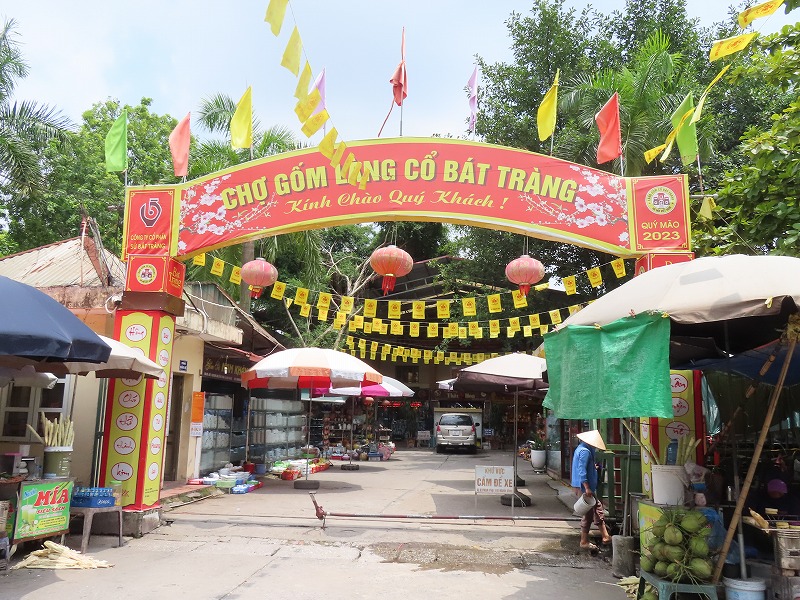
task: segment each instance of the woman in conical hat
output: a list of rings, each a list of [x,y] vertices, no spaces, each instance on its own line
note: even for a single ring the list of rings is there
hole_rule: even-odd
[[[598,476],[595,458],[595,449],[605,450],[606,446],[599,431],[591,430],[579,433],[576,437],[581,441],[573,453],[571,475],[571,483],[577,496],[583,494],[588,498],[595,498],[595,503],[591,510],[582,516],[581,527],[580,548],[591,551],[597,551],[597,547],[589,541],[589,532],[593,522],[597,525],[601,533],[603,545],[611,542],[611,538],[606,527],[604,517],[604,508],[599,498],[595,496],[598,483]]]

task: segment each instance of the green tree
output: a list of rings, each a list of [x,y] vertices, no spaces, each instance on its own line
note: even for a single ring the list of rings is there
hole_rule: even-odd
[[[800,26],[785,28],[779,33],[755,42],[749,60],[733,70],[728,84],[733,88],[742,83],[755,79],[762,80],[774,90],[774,95],[789,99],[785,107],[769,116],[769,122],[764,126],[752,126],[745,132],[735,160],[741,165],[727,171],[718,192],[718,209],[712,222],[703,224],[695,231],[695,244],[699,252],[710,254],[749,253],[770,253],[800,256],[798,245],[800,238],[800,207],[798,203],[798,189],[800,185],[800,95],[797,90],[800,57],[796,51],[800,37]]]
[[[67,146],[53,141],[43,153],[47,188],[13,196],[7,202],[9,221],[9,236],[21,251],[76,236],[80,233],[82,219],[87,216],[97,222],[105,248],[119,254],[121,248],[123,207],[125,195],[123,173],[106,173],[104,162],[104,143],[107,132],[123,108],[115,99],[96,104],[82,115],[82,124]],[[175,182],[168,144],[168,136],[177,123],[172,117],[156,115],[150,112],[151,99],[143,98],[138,106],[128,106],[128,146],[129,158],[128,185],[138,185]]]
[[[29,74],[29,68],[23,58],[19,41],[15,32],[15,21],[7,20],[0,31],[0,182],[5,193],[13,195],[26,195],[44,188],[44,179],[39,154],[51,140],[62,145],[67,142],[71,123],[56,110],[32,101],[14,101],[15,84]]]

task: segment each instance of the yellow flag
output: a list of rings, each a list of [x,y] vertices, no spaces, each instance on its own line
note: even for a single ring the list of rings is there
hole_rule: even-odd
[[[357,329],[363,329],[364,323],[364,319],[363,315],[354,315],[353,320]]]
[[[310,304],[302,304],[300,312],[300,316],[304,317],[308,317],[310,315],[311,309],[312,308]]]
[[[334,319],[334,324],[339,323],[341,327],[344,323],[345,323],[347,318],[347,314],[341,311],[337,311],[337,312]]]
[[[316,305],[318,309],[328,310],[330,306],[332,298],[332,294],[325,292],[320,292],[318,298]]]
[[[273,35],[278,36],[280,32],[285,15],[286,9],[288,4],[288,0],[270,0],[266,13],[265,20],[270,26]]]
[[[666,144],[662,144],[649,150],[645,151],[644,156],[645,159],[648,164],[652,162],[658,155],[660,153],[666,148]]]
[[[621,257],[612,261],[611,265],[617,278],[621,278],[625,276],[626,272],[624,261]]]
[[[197,255],[193,258],[193,265],[200,266],[205,266],[206,262],[206,257],[205,253]]]
[[[300,63],[302,51],[302,43],[299,32],[297,27],[295,25],[282,57],[280,65],[286,68],[296,76],[299,76]]]
[[[534,290],[537,291],[541,291],[549,288],[549,282],[544,282],[546,283],[539,284],[534,286]]]
[[[429,350],[423,350],[423,358],[425,361],[429,361],[432,359],[433,355],[433,351]]]
[[[747,9],[738,15],[738,22],[741,28],[743,29],[753,21],[757,19],[769,16],[775,13],[780,6],[784,4],[784,0],[769,0],[748,9]]]
[[[421,320],[425,319],[425,301],[414,301],[412,304],[412,318],[416,319]]]
[[[572,305],[568,307],[568,311],[570,315],[574,314],[581,310],[581,306],[579,305]]]
[[[459,328],[459,324],[456,322],[452,322],[447,325],[447,336],[450,337],[456,337],[458,336]]]
[[[450,318],[450,302],[446,300],[437,300],[436,304],[437,306],[437,318],[442,319],[446,319]]]
[[[597,267],[595,267],[590,269],[586,272],[589,279],[591,285],[595,288],[599,287],[602,283],[602,277],[600,269]]]
[[[230,123],[231,143],[232,148],[249,148],[253,145],[252,138],[253,133],[252,124],[252,88],[248,87],[239,102]]]
[[[283,299],[284,294],[286,287],[286,283],[278,281],[276,281],[272,289],[270,296],[271,298],[279,300]]]
[[[567,295],[572,295],[576,294],[576,279],[574,275],[565,277],[562,281]]]
[[[714,200],[711,196],[706,196],[703,200],[701,207],[699,211],[699,216],[707,220],[713,220],[713,215],[712,210],[717,207]]]
[[[347,178],[348,182],[352,185],[357,185],[361,176],[362,163],[358,161],[354,161],[351,165],[349,169]]]
[[[513,330],[513,331],[517,331],[521,330],[519,317],[513,317],[509,318],[509,328]]]
[[[329,312],[328,309],[324,309],[318,308],[317,320],[322,321],[327,321]]]
[[[335,151],[335,144],[338,134],[337,130],[333,126],[323,138],[320,142],[319,147],[320,153],[330,160],[333,156]]]
[[[378,345],[379,345],[377,341],[371,341],[370,344],[370,352],[372,353],[376,353],[378,349]]]
[[[744,49],[758,33],[754,32],[714,41],[709,56],[709,61],[712,62],[724,57],[738,52]]]
[[[307,304],[309,293],[309,289],[300,287],[297,288],[294,300],[296,304],[303,305]]]
[[[321,95],[318,89],[315,88],[312,92],[307,94],[305,98],[301,99],[296,103],[294,111],[301,123],[305,123],[311,116],[314,111],[321,101]]]
[[[348,335],[347,337],[346,335],[346,344],[349,348],[353,348],[355,345],[355,340],[352,336]]]
[[[358,341],[358,348],[366,348],[366,340],[365,340],[362,338],[361,337]]]
[[[388,301],[388,319],[399,319],[401,316],[401,301]]]
[[[377,304],[377,300],[373,299],[364,299],[364,316],[371,318],[373,318],[376,316]]]
[[[468,298],[462,298],[462,310],[464,316],[476,316],[476,301],[474,297]]]
[[[701,96],[696,107],[693,115],[690,121],[691,124],[695,123],[700,119],[705,100],[712,87],[721,79],[731,66],[731,64],[728,64],[721,70],[709,84]]]
[[[537,125],[539,140],[543,141],[550,137],[554,132],[556,123],[557,107],[557,95],[559,83],[559,70],[557,69],[554,81],[550,89],[547,91],[537,112]]]
[[[430,322],[427,328],[427,338],[435,338],[439,337],[438,328],[438,323]]]
[[[307,60],[298,80],[298,83],[294,95],[299,101],[303,101],[309,94],[308,89],[311,82],[312,72],[311,66]]]
[[[241,267],[237,266],[233,266],[229,281],[234,284],[238,286],[241,282]]]
[[[221,276],[223,272],[225,262],[218,258],[214,258],[210,272],[210,273],[216,276]]]
[[[341,141],[336,147],[336,149],[330,161],[330,165],[335,168],[340,164],[343,155],[347,148],[347,147],[344,141]]]
[[[514,308],[523,308],[528,306],[527,296],[518,289],[512,291],[512,296]]]
[[[354,298],[347,296],[342,296],[341,300],[340,311],[345,312],[343,313],[348,314],[353,311],[354,305]]]
[[[404,328],[402,323],[399,321],[391,321],[390,332],[393,335],[403,335]]]
[[[347,327],[349,331],[356,331],[356,328],[355,323],[352,319],[347,323]]]
[[[468,331],[469,335],[474,337],[478,334],[477,333],[480,328],[479,322],[475,321],[470,321],[468,324]]]
[[[371,334],[373,330],[373,328],[372,321],[365,321],[363,326],[363,330],[365,334]]]
[[[487,296],[488,309],[490,313],[502,312],[502,303],[501,299],[500,294],[493,294]]]
[[[526,337],[532,337],[532,327],[528,325],[529,326],[523,326],[522,331],[523,329],[523,336]]]
[[[420,329],[420,323],[416,322],[410,322],[409,325],[409,333],[410,337],[419,337]]]
[[[358,181],[358,190],[365,190],[367,186],[368,180],[370,179],[370,175],[368,171],[364,169],[362,174]]]
[[[328,121],[329,117],[328,111],[324,109],[321,111],[313,115],[305,122],[301,128],[301,131],[308,137],[312,136]]]
[[[531,327],[539,328],[540,324],[540,318],[539,314],[535,314],[533,315],[529,315],[529,323]]]
[[[541,325],[539,328],[540,335],[544,335],[544,334],[548,333],[549,327],[548,325]]]
[[[339,179],[343,182],[347,180],[350,172],[351,165],[355,162],[355,158],[354,153],[350,152],[344,162],[341,166],[339,172]]]
[[[556,309],[557,310],[553,310],[549,311],[549,314],[551,321],[552,324],[558,324],[562,322],[562,320],[560,310]]]
[[[489,330],[491,335],[494,336],[498,335],[500,331],[500,321],[498,320],[490,320],[489,323]]]
[[[516,332],[517,331],[510,327],[507,327],[506,330],[506,336],[507,338],[511,338],[515,337]]]

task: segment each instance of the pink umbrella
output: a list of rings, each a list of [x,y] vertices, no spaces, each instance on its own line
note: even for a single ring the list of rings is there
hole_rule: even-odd
[[[336,395],[346,396],[399,397],[412,397],[415,392],[413,390],[394,378],[384,376],[380,384],[364,384],[360,386],[332,387],[324,392]]]

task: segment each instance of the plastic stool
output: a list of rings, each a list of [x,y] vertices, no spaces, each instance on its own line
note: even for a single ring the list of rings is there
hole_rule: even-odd
[[[0,570],[6,570],[9,568],[10,552],[10,544],[9,539],[5,534],[0,540]]]
[[[639,600],[644,592],[646,581],[657,589],[659,600],[669,600],[672,595],[681,592],[699,594],[704,595],[711,600],[718,600],[716,585],[712,584],[699,585],[676,583],[662,579],[651,573],[641,571],[638,590],[636,598]]]

